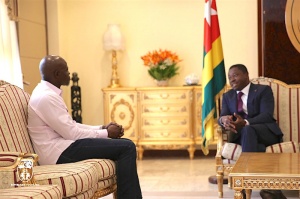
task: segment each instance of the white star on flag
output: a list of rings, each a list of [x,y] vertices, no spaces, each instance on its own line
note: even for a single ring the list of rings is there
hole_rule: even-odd
[[[211,23],[211,16],[213,15],[217,15],[217,11],[215,9],[211,8],[211,0],[208,0],[205,4],[205,18],[207,22],[209,25],[210,27]]]

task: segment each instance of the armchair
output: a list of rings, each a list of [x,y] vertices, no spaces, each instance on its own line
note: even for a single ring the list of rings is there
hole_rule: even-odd
[[[35,153],[27,130],[27,105],[30,97],[28,93],[16,86],[0,80],[0,180],[0,198],[6,194],[8,195],[14,193],[18,194],[20,191],[25,192],[33,198],[40,198],[37,196],[31,196],[39,190],[46,193],[45,198],[98,198],[113,193],[116,199],[116,170],[114,161],[106,159],[90,159],[74,163],[55,165],[44,165],[40,166],[38,163],[38,157]],[[28,164],[34,166],[33,168],[26,167]],[[15,188],[18,189],[17,193]],[[53,193],[53,195],[48,194]]]
[[[274,118],[276,119],[279,126],[284,134],[283,139],[283,143],[273,145],[266,148],[266,152],[273,153],[295,153],[299,152],[299,145],[300,139],[299,135],[300,115],[299,109],[300,105],[300,84],[296,85],[288,85],[281,81],[272,78],[262,77],[251,79],[252,83],[268,85],[272,88],[275,103]],[[228,134],[225,130],[218,126],[217,132],[218,136],[217,148],[217,152],[215,157],[216,163],[216,168],[218,188],[218,194],[219,198],[223,198],[223,180],[224,174],[227,175],[232,169],[236,161],[240,155],[242,151],[241,146],[233,143],[228,142],[229,139]],[[228,186],[231,187],[231,180],[229,177],[228,182]]]

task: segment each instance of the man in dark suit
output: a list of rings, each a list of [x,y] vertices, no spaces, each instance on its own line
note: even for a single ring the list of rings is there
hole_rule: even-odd
[[[241,144],[243,152],[264,152],[266,147],[277,143],[281,142],[283,135],[273,116],[274,110],[274,98],[273,93],[270,87],[266,85],[259,85],[250,83],[248,71],[244,65],[240,64],[237,64],[230,67],[228,74],[228,78],[232,89],[227,92],[223,95],[222,108],[219,120],[219,124],[231,132],[231,142]],[[242,103],[239,109],[238,100],[239,92],[243,93],[241,97]]]
[[[241,144],[243,152],[265,152],[266,147],[278,143],[282,141],[283,134],[273,117],[274,109],[274,98],[272,90],[269,86],[254,84],[250,82],[247,68],[241,64],[231,65],[228,74],[228,78],[232,89],[225,93],[222,100],[222,108],[218,122],[222,126],[229,132],[229,141],[234,143]],[[263,198],[277,199],[286,198],[279,190],[262,190],[260,193]]]

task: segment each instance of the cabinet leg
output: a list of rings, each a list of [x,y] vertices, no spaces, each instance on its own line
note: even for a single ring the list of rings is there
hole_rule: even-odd
[[[142,146],[139,146],[138,149],[138,159],[141,160],[143,159],[143,154],[144,150]]]
[[[194,159],[194,155],[195,149],[194,145],[190,145],[190,147],[186,150],[188,150],[190,159]]]

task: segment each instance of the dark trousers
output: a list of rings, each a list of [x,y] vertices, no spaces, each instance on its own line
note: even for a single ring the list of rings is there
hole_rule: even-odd
[[[76,141],[72,144],[62,153],[57,162],[57,164],[68,163],[75,162],[88,159],[110,159],[116,162],[117,177],[117,199],[138,199],[142,198],[142,196],[138,177],[136,163],[136,147],[134,143],[130,140],[126,139],[113,139],[91,138],[86,139],[81,139]]]
[[[231,133],[231,142],[239,144],[242,146],[242,151],[245,152],[265,152],[267,146],[282,142],[281,141],[281,136],[275,135],[266,125],[262,124],[256,124],[254,125],[249,125],[242,128],[237,134],[233,133]]]

